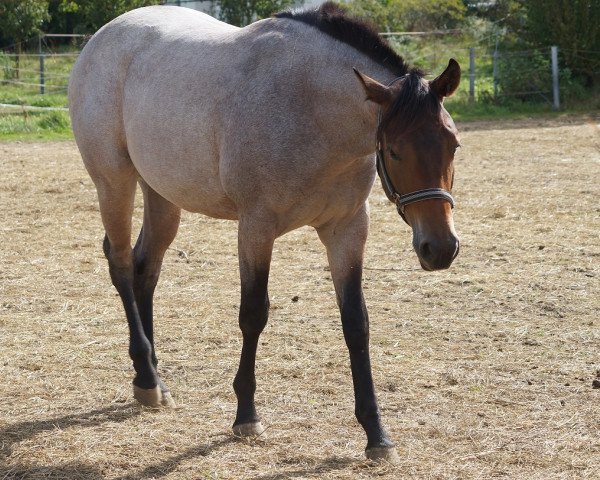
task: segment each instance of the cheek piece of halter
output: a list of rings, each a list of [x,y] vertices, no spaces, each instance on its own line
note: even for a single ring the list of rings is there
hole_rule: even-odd
[[[378,119],[378,124],[377,128],[378,136],[376,148],[376,161],[377,171],[382,183],[383,188],[386,195],[391,202],[395,203],[398,213],[405,222],[410,225],[405,216],[405,207],[410,204],[425,200],[434,199],[441,199],[449,202],[453,209],[455,204],[454,199],[450,193],[444,189],[440,188],[430,188],[418,190],[407,194],[400,194],[395,189],[385,166],[382,143],[379,137],[382,114],[380,109]],[[389,83],[388,87],[392,85],[398,78]]]

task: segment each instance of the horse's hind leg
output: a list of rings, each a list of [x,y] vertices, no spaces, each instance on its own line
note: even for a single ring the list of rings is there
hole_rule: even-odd
[[[145,333],[134,293],[134,263],[131,239],[132,216],[138,175],[126,152],[109,151],[102,154],[98,152],[91,153],[80,147],[85,165],[96,186],[101,215],[106,234],[103,245],[105,255],[108,261],[111,280],[121,298],[126,315],[129,329],[129,352],[136,374],[134,380],[134,392],[138,400],[147,406],[160,406],[163,399],[155,366],[152,360],[152,345]]]
[[[86,165],[96,185],[101,215],[106,234],[103,245],[104,252],[109,264],[110,277],[122,300],[128,323],[130,340],[129,345],[129,354],[132,360],[136,374],[134,381],[134,385],[147,390],[153,390],[153,394],[148,396],[144,403],[154,405],[160,401],[160,390],[158,386],[158,377],[151,358],[151,344],[144,332],[134,294],[134,279],[133,256],[131,245],[131,223],[137,180],[137,171],[124,155],[113,163],[105,162],[100,165],[86,161]]]
[[[144,333],[151,346],[151,360],[155,370],[157,369],[157,359],[154,344],[153,321],[153,295],[159,276],[165,252],[175,237],[178,229],[181,209],[159,195],[144,182],[140,182],[144,196],[144,217],[143,226],[134,249],[134,291],[136,302]],[[161,391],[161,404],[165,406],[175,406],[167,387],[158,377],[158,385]],[[142,404],[149,403],[145,400],[148,395],[153,396],[154,390],[147,391],[145,387],[134,383],[134,395]]]

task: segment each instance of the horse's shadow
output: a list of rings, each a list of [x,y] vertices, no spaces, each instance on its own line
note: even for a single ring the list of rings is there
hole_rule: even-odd
[[[0,479],[16,479],[33,477],[40,478],[60,478],[94,480],[102,480],[104,476],[100,468],[89,464],[72,462],[54,466],[23,464],[13,464],[9,466],[6,462],[11,454],[13,446],[46,431],[74,427],[95,427],[107,422],[123,422],[140,414],[141,410],[132,404],[113,405],[84,412],[79,412],[44,420],[20,422],[0,428]],[[191,459],[205,457],[225,446],[240,440],[230,435],[208,444],[191,447],[179,454],[118,478],[118,480],[133,480],[155,478],[161,478],[176,470],[184,462]],[[320,474],[341,469],[355,462],[352,458],[328,457],[315,466],[256,477],[261,480],[275,480],[300,477],[308,475]]]
[[[252,480],[283,480],[295,478],[305,478],[308,476],[312,477],[336,471],[357,463],[357,460],[351,457],[327,457],[314,466],[307,468],[300,468],[293,470],[288,470],[283,472],[256,476]]]
[[[35,466],[23,464],[13,465],[9,467],[5,466],[0,463],[0,477],[4,480],[18,480],[32,478],[51,478],[75,480],[77,479],[86,480],[102,480],[105,478],[99,469],[90,465],[79,463],[71,463],[54,466]]]
[[[11,424],[0,428],[0,478],[4,479],[41,478],[58,478],[100,480],[104,478],[100,469],[88,464],[73,462],[49,466],[45,465],[17,464],[7,465],[7,459],[12,453],[13,446],[46,431],[57,429],[64,429],[75,426],[92,427],[100,425],[106,422],[122,422],[139,414],[140,410],[131,405],[113,405],[85,412],[78,412],[44,420],[34,420]]]
[[[140,414],[140,410],[130,404],[128,405],[113,405],[85,412],[78,412],[50,419],[26,421],[8,425],[0,429],[0,461],[7,459],[12,454],[12,446],[25,440],[33,437],[45,431],[57,429],[64,429],[75,426],[88,427],[92,427],[100,425],[106,422],[121,422]]]
[[[176,470],[182,462],[196,458],[207,456],[222,447],[235,442],[240,442],[240,440],[232,436],[214,442],[208,445],[194,447],[190,448],[178,455],[169,458],[162,462],[150,465],[142,470],[120,477],[116,480],[140,480],[164,477]],[[300,477],[304,478],[308,475],[323,474],[332,471],[338,470],[356,462],[356,460],[349,457],[330,457],[325,459],[317,465],[313,467],[300,469],[273,474],[269,474],[262,476],[252,476],[253,480],[282,480],[292,478]]]

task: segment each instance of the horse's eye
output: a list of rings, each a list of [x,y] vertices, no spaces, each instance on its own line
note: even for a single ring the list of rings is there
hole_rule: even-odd
[[[395,161],[400,161],[400,157],[390,148],[389,151],[390,158]]]

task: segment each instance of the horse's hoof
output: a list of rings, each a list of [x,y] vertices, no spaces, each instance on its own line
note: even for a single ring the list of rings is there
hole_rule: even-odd
[[[133,389],[134,397],[141,405],[152,408],[159,408],[165,405],[164,403],[166,396],[161,390],[158,384],[155,388],[149,389],[144,389],[133,385]],[[170,393],[169,395],[167,391],[167,393],[170,398]],[[172,403],[172,397],[171,400]]]
[[[381,462],[384,461],[391,464],[397,464],[400,462],[400,458],[397,452],[395,447],[372,447],[366,449],[366,455],[367,459],[377,462]]]
[[[176,404],[169,391],[167,390],[168,391],[164,391],[160,392],[162,393],[161,405],[166,408],[176,408]]]
[[[232,428],[234,436],[243,438],[250,437],[257,437],[263,434],[265,430],[261,423],[262,422],[254,422],[250,423],[245,423],[234,425]]]

